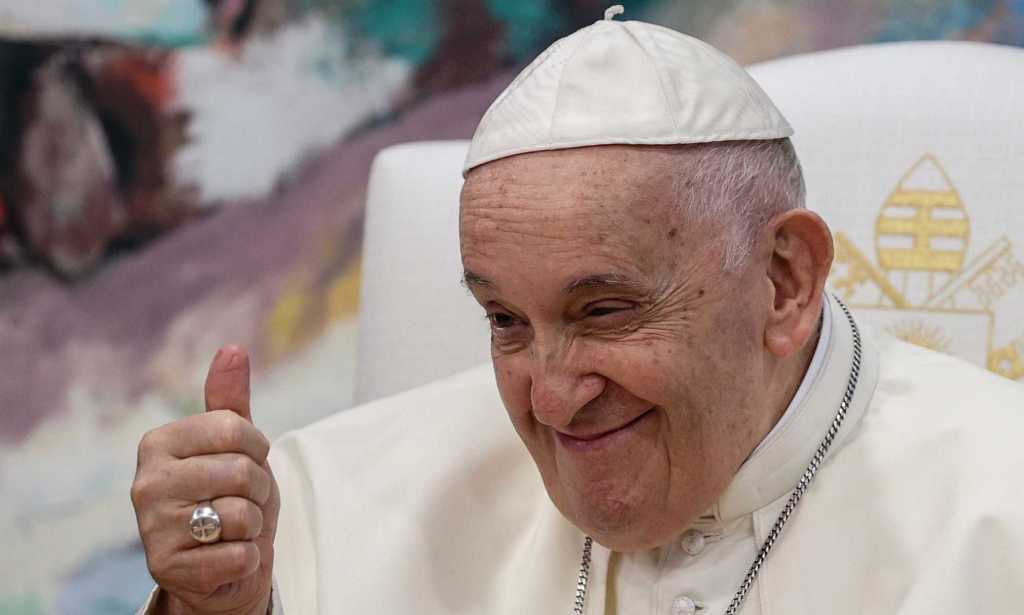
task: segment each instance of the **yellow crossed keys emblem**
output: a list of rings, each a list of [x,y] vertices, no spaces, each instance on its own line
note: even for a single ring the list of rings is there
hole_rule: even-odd
[[[877,266],[842,232],[835,232],[836,259],[830,281],[834,291],[867,316],[869,321],[906,341],[966,358],[1010,379],[1024,380],[1024,265],[1014,255],[1011,240],[1003,235],[973,259],[967,260],[971,229],[970,220],[960,195],[935,157],[927,153],[911,167],[885,201],[875,223],[875,246]]]

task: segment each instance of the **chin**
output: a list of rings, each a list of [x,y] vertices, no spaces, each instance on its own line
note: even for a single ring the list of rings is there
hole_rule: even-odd
[[[664,534],[654,531],[650,520],[637,519],[635,523],[617,527],[604,527],[594,526],[586,531],[596,542],[613,551],[627,553],[644,551],[656,548],[671,541],[672,533]]]
[[[610,498],[608,492],[592,492],[589,497],[574,498],[563,514],[578,527],[601,545],[614,551],[629,552],[651,549],[671,540],[671,533],[658,532],[658,528],[662,525],[652,514],[654,507],[639,498]]]
[[[639,489],[640,485],[631,482],[618,490],[614,484],[593,485],[590,489],[583,491],[564,490],[556,496],[549,491],[556,506],[568,520],[601,545],[611,550],[626,553],[650,550],[672,542],[708,507],[702,509],[699,498],[690,497],[682,501],[671,502],[670,494],[658,489],[650,490]]]

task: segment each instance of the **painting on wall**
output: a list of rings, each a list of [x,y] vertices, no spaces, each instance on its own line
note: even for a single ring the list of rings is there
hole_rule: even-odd
[[[148,429],[201,410],[202,379],[215,349],[228,342],[245,345],[254,358],[254,415],[271,438],[352,405],[364,197],[370,162],[382,147],[406,141],[468,138],[490,101],[534,54],[558,37],[601,17],[608,3],[589,0],[438,0],[98,0],[0,1],[0,425],[0,530],[9,538],[0,556],[0,614],[132,614],[151,588],[128,496],[138,439]],[[706,39],[744,63],[839,46],[893,40],[966,39],[1024,46],[1024,0],[816,0],[625,1],[626,17],[651,20]]]

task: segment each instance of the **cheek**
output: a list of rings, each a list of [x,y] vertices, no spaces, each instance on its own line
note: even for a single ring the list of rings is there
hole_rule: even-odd
[[[539,470],[543,481],[554,499],[559,491],[555,477],[557,473],[555,458],[554,442],[545,428],[535,420],[532,412],[530,371],[524,361],[517,357],[494,357],[493,364],[499,393],[514,429],[534,460]]]
[[[596,372],[624,389],[633,396],[647,401],[655,405],[671,407],[674,401],[682,392],[679,385],[685,381],[685,361],[680,360],[686,355],[681,352],[677,342],[637,343],[614,341],[599,349],[595,349],[593,362]]]
[[[517,357],[507,356],[495,356],[492,360],[496,381],[500,396],[513,422],[517,428],[530,420],[531,415],[530,411],[531,405],[529,369]]]

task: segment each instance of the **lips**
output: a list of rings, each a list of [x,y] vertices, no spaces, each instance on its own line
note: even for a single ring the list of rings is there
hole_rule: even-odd
[[[557,432],[557,437],[562,444],[572,449],[585,450],[596,448],[615,438],[620,435],[624,435],[634,430],[641,421],[648,417],[653,415],[653,407],[623,425],[608,430],[586,434],[567,434],[563,432]]]

